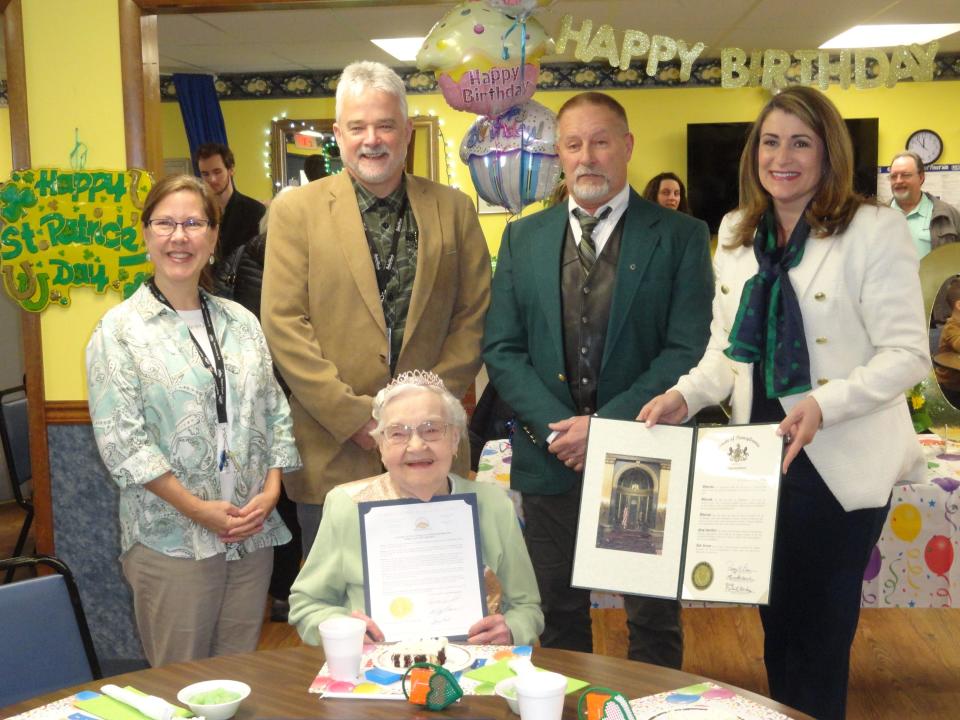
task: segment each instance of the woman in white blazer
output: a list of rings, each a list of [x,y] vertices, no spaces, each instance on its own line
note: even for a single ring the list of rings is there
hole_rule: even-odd
[[[852,187],[853,152],[846,127],[834,105],[822,93],[806,87],[789,87],[773,98],[762,111],[750,133],[740,164],[740,208],[723,219],[714,263],[717,274],[710,342],[702,361],[671,390],[647,403],[637,418],[648,424],[683,422],[707,405],[730,399],[733,423],[776,422],[787,440],[769,606],[759,608],[765,632],[765,662],[772,698],[822,719],[844,717],[850,650],[859,617],[861,581],[868,559],[886,518],[892,486],[920,456],[902,392],[926,376],[930,364],[918,272],[918,261],[903,215],[855,196]]]

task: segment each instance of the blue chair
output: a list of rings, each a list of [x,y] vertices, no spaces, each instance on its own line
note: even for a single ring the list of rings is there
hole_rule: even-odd
[[[34,556],[0,560],[0,569],[44,566],[54,569],[56,573],[0,585],[0,617],[4,618],[3,640],[0,644],[0,707],[102,677],[99,664],[74,578],[68,567],[56,557]]]
[[[17,557],[22,555],[34,514],[34,507],[31,499],[25,497],[22,487],[32,479],[26,394],[23,385],[0,391],[0,440],[3,446],[4,456],[13,491],[14,500],[26,513],[12,556]],[[8,584],[13,578],[13,568],[7,570],[3,582]]]

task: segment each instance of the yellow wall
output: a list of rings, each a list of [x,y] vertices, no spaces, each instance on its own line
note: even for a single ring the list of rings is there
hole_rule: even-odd
[[[9,111],[8,107],[0,107],[0,178],[4,179],[8,178],[12,170],[12,152],[10,132],[10,128]]]
[[[88,150],[86,168],[126,169],[126,162],[120,70],[118,3],[114,0],[24,0],[23,19],[31,161],[33,166],[70,167],[70,152],[74,147],[76,131]],[[47,401],[75,400],[86,398],[84,351],[86,343],[99,317],[120,298],[116,296],[103,296],[87,291],[74,291],[69,309],[49,308],[41,316],[45,392]]]
[[[67,165],[75,126],[90,150],[88,167],[124,167],[124,156],[118,51],[114,42],[90,44],[84,40],[117,26],[116,5],[108,0],[85,3],[81,12],[71,0],[43,0],[44,8],[56,5],[56,11],[34,15],[39,0],[27,0],[25,18],[30,108],[71,106],[70,123],[64,123],[58,113],[31,112],[31,146],[34,164]],[[640,188],[651,175],[669,168],[685,176],[685,125],[689,122],[747,121],[753,119],[768,96],[761,89],[672,88],[652,90],[615,90],[610,93],[625,105],[637,141],[628,179]],[[903,146],[909,133],[922,126],[934,129],[944,138],[945,150],[941,162],[960,163],[960,129],[956,122],[956,108],[960,106],[960,82],[905,83],[891,89],[829,91],[845,117],[880,117],[879,156],[882,165]],[[244,193],[264,200],[272,194],[264,154],[272,117],[285,111],[292,118],[324,118],[333,116],[333,98],[294,100],[226,101],[222,104],[228,135],[237,159],[237,183]],[[86,397],[83,350],[96,320],[119,298],[78,291],[68,312],[52,309],[44,312],[43,335],[47,400],[74,400]],[[474,117],[448,108],[440,95],[417,95],[409,99],[411,114],[436,114],[453,158],[451,182],[475,197],[466,167],[459,160],[459,145]],[[162,104],[164,157],[186,157],[189,153],[179,109],[174,102]],[[81,54],[102,69],[95,83],[63,84],[61,57],[68,53]],[[480,220],[492,252],[496,252],[507,215],[483,215]],[[538,92],[535,99],[556,111],[573,92]],[[44,33],[51,21],[63,28],[50,36],[58,39],[44,43]],[[78,48],[63,48],[66,37],[76,38]],[[441,160],[441,181],[446,181],[446,160]],[[540,209],[537,203],[524,212]]]
[[[628,176],[633,187],[642,188],[651,175],[671,169],[686,178],[686,123],[752,121],[770,95],[762,89],[668,88],[653,90],[614,90],[609,92],[625,106],[636,141]],[[879,117],[879,162],[886,165],[893,154],[902,149],[909,134],[920,127],[935,129],[944,139],[945,151],[939,162],[960,163],[960,128],[956,121],[956,108],[960,106],[960,81],[929,83],[903,83],[891,89],[855,90],[830,89],[829,94],[845,117]],[[222,105],[228,137],[237,159],[236,179],[243,192],[263,200],[271,195],[269,173],[263,153],[272,116],[285,111],[290,118],[328,118],[333,116],[333,99],[310,99],[225,101]],[[452,182],[475,198],[468,170],[459,160],[459,145],[475,116],[452,110],[439,95],[411,95],[409,101],[411,114],[437,114],[441,121],[441,130],[454,159]],[[164,157],[188,156],[188,149],[177,104],[163,103]],[[480,219],[492,253],[496,251],[507,215],[482,215]],[[534,99],[555,111],[575,92],[538,92]],[[446,181],[446,160],[442,157],[440,165],[441,181]],[[539,202],[525,209],[525,215],[540,208]]]

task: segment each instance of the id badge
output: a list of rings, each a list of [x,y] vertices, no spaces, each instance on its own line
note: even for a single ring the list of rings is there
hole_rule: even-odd
[[[386,331],[387,347],[386,356],[386,360],[388,368],[392,368],[392,327],[387,327]]]
[[[221,499],[232,503],[236,482],[236,463],[232,460],[227,443],[227,428],[226,424],[219,424],[217,431],[218,438],[217,462],[220,486],[221,490]]]

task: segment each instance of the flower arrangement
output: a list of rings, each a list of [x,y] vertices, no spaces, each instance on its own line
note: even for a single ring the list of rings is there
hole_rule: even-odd
[[[926,398],[923,393],[923,383],[919,383],[907,391],[906,395],[912,423],[916,432],[921,433],[927,431],[934,424],[928,412]]]

